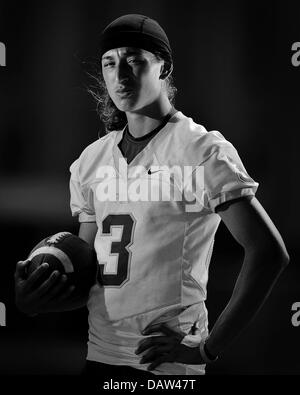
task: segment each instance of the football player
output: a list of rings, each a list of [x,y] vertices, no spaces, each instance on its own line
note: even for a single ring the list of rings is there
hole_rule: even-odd
[[[155,374],[204,374],[206,364],[215,361],[250,321],[261,307],[289,259],[284,243],[278,231],[255,196],[258,185],[248,174],[234,146],[217,131],[207,131],[204,127],[174,108],[173,102],[175,90],[171,77],[173,66],[171,47],[166,33],[156,21],[143,15],[129,14],[115,20],[102,32],[99,59],[101,63],[100,94],[95,94],[108,133],[87,147],[71,166],[70,190],[72,216],[78,216],[80,224],[79,236],[94,246],[97,253],[99,267],[97,283],[91,289],[87,303],[89,313],[88,370],[98,375],[108,370],[116,376],[127,367],[139,375],[150,371]],[[216,231],[221,219],[244,250],[244,260],[230,300],[209,334],[207,312],[205,304],[209,265]],[[16,286],[20,309],[31,295],[25,281],[19,286],[25,262],[19,262],[16,274]],[[38,307],[22,310],[37,313],[47,307],[48,300],[40,298]],[[59,279],[49,279],[46,287],[59,287]]]

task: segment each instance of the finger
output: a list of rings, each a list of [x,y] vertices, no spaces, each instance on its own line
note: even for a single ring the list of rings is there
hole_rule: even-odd
[[[69,298],[70,298],[72,294],[75,289],[75,286],[73,285],[71,286],[69,286],[59,297],[55,299],[55,302],[59,303],[63,302]]]
[[[70,304],[69,300],[72,296],[73,290],[74,292],[75,286],[73,285],[71,286],[70,286],[65,290],[58,296],[56,296],[49,300],[49,304],[48,302],[47,305],[50,311],[57,308],[57,307],[61,308],[64,302],[69,301],[66,303]]]
[[[26,260],[22,261],[18,261],[16,265],[16,268],[14,276],[16,280],[20,278],[23,279],[27,278],[26,277],[26,271],[27,267],[31,261],[29,260]]]
[[[55,277],[55,278],[50,280],[52,284],[49,284],[49,287],[47,291],[44,295],[44,297],[47,296],[47,300],[50,301],[55,298],[59,297],[66,287],[67,277],[66,275],[62,275],[60,278],[60,273],[56,274],[56,270],[51,276]]]
[[[178,334],[177,332],[170,328],[165,324],[160,323],[158,324],[154,324],[144,329],[142,332],[143,335],[148,335],[156,332],[160,332],[168,336],[176,335]]]
[[[52,297],[51,299],[49,294],[49,299],[45,300],[44,298],[43,303],[43,304],[40,310],[40,311],[44,313],[57,311],[61,311],[61,308],[64,301],[69,298],[74,290],[75,286],[70,286],[62,293],[60,293],[59,297]]]
[[[41,297],[42,296],[45,294],[49,293],[49,292],[53,287],[54,285],[59,284],[61,283],[59,282],[65,282],[66,276],[64,276],[64,275],[60,277],[60,275],[59,271],[55,270],[57,271],[52,272],[48,279],[42,283],[36,291],[36,295]]]
[[[45,262],[36,268],[29,276],[26,282],[26,288],[32,288],[36,282],[48,269],[49,268],[49,264]]]
[[[151,371],[152,370],[156,369],[156,367],[163,363],[168,362],[172,362],[168,354],[167,354],[159,357],[148,366],[147,370]]]
[[[153,336],[142,341],[139,345],[135,353],[138,354],[142,353],[142,352],[151,347],[161,345],[159,344],[173,343],[173,339],[169,337],[163,336]]]
[[[172,345],[166,345],[164,346],[160,346],[151,348],[141,359],[140,363],[142,364],[152,362],[158,358],[168,353],[172,350]]]

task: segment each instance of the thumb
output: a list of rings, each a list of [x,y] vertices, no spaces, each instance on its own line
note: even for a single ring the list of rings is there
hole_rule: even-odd
[[[26,279],[27,275],[26,271],[28,266],[31,261],[28,259],[24,261],[18,261],[16,267],[15,276],[15,280],[22,279]]]

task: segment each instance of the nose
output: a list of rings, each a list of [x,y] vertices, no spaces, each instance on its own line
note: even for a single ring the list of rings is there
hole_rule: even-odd
[[[120,83],[127,82],[130,78],[130,68],[127,62],[120,61],[117,67],[116,77],[118,82]]]

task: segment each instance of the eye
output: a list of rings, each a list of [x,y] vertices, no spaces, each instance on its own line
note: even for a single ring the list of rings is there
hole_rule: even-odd
[[[135,57],[131,57],[127,59],[127,62],[131,64],[137,64],[142,63],[142,59],[140,58]]]
[[[103,67],[105,68],[114,66],[115,63],[112,61],[107,62],[103,63]]]

